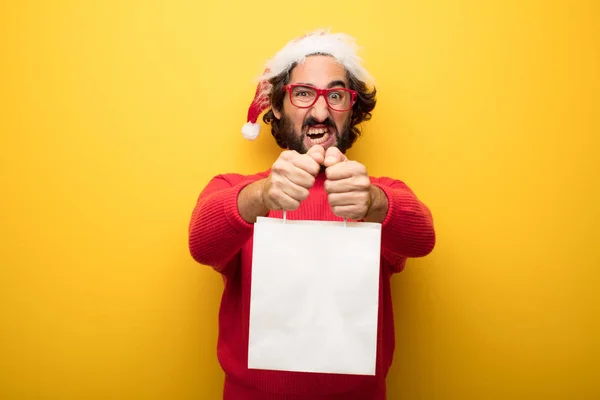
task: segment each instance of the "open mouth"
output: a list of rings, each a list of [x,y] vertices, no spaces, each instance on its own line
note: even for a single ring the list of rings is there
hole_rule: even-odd
[[[311,140],[313,144],[320,144],[326,142],[330,135],[329,129],[326,127],[312,127],[308,129],[307,134],[308,138]]]

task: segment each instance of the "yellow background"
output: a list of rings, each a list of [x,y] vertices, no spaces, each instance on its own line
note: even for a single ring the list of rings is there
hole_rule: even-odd
[[[0,7],[1,254],[0,259],[0,399],[218,399],[223,377],[216,359],[217,312],[223,283],[215,272],[192,261],[187,249],[187,224],[198,194],[213,175],[222,172],[250,173],[267,168],[279,152],[266,128],[256,142],[243,141],[240,131],[263,63],[291,38],[321,26],[351,33],[364,48],[363,56],[379,87],[379,104],[350,156],[366,164],[373,176],[389,175],[405,180],[434,212],[439,244],[429,257],[410,261],[406,271],[393,278],[398,350],[389,379],[389,399],[595,399],[600,397],[600,279],[599,208],[600,58],[599,5],[594,1],[324,1],[283,2],[117,1],[4,1]]]

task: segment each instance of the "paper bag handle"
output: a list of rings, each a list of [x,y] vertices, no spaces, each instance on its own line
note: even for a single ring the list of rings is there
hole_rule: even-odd
[[[286,211],[287,210],[283,209],[283,224],[286,224],[287,217],[286,215]],[[347,218],[344,218],[344,227],[347,227]]]

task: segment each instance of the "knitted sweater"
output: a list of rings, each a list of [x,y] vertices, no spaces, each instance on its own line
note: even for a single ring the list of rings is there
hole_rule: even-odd
[[[385,379],[393,358],[395,340],[390,281],[391,275],[402,270],[408,257],[421,257],[431,253],[435,243],[435,235],[432,218],[429,210],[403,182],[387,178],[371,178],[372,184],[381,188],[388,198],[389,206],[388,213],[382,224],[381,253],[376,372],[376,376],[361,376],[337,374],[306,373],[247,369],[248,349],[253,225],[242,219],[237,208],[238,193],[249,183],[268,177],[270,170],[255,175],[247,176],[235,174],[220,175],[213,178],[200,195],[192,215],[189,231],[189,245],[191,254],[195,260],[202,264],[211,266],[223,276],[225,284],[219,314],[219,333],[217,347],[218,359],[225,373],[224,400],[342,400],[385,400]],[[287,219],[335,221],[341,220],[332,213],[324,188],[325,176],[322,172],[317,178],[308,198],[301,203],[299,209],[287,213]],[[267,216],[282,218],[282,212],[273,211]]]

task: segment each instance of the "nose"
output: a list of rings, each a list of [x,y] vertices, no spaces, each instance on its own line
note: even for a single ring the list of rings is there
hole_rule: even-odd
[[[312,107],[311,114],[317,121],[322,122],[329,117],[329,108],[323,95],[321,95]]]

